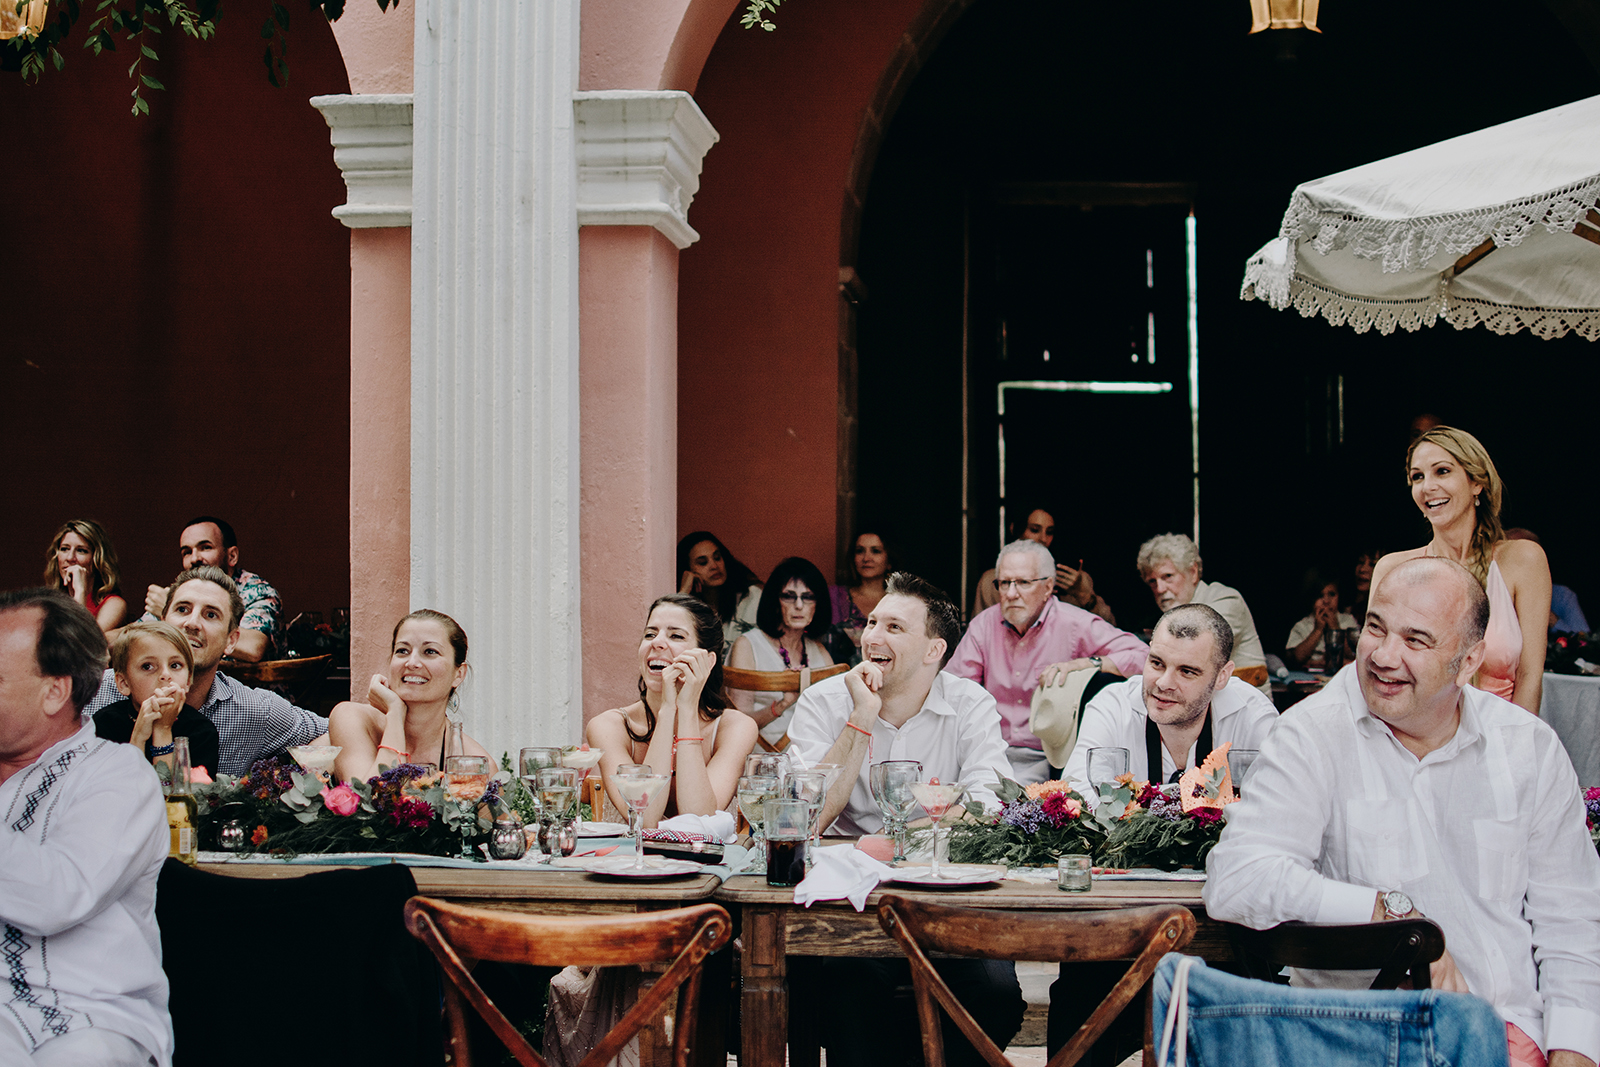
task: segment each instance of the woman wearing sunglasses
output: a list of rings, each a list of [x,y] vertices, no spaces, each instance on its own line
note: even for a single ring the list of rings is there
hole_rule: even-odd
[[[763,588],[758,608],[757,627],[740,636],[731,649],[729,666],[764,671],[815,669],[834,663],[821,641],[833,621],[826,582],[819,568],[804,558],[791,557],[778,564]],[[756,693],[729,688],[728,693],[735,706],[755,719],[766,742],[777,745],[785,735],[797,694]]]

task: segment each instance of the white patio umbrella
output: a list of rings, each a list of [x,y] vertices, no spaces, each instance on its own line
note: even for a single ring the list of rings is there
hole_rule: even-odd
[[[1341,172],[1297,187],[1276,238],[1248,260],[1241,296],[1349,326],[1360,333],[1374,327],[1387,336],[1398,325],[1411,332],[1442,318],[1461,330],[1481,323],[1499,335],[1526,329],[1547,340],[1574,331],[1590,341],[1600,338],[1600,214],[1594,210],[1600,191],[1600,95]]]

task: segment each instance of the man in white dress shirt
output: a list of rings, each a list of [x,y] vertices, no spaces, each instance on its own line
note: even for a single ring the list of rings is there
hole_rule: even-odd
[[[107,658],[106,643],[94,618],[80,604],[47,590],[0,594],[0,960],[9,980],[0,1000],[0,1064],[40,1067],[143,1067],[170,1064],[173,1040],[154,904],[158,873],[168,852],[169,836],[159,782],[141,752],[128,745],[99,739],[82,710],[98,687]]]
[[[1164,612],[1153,631],[1148,659],[1142,674],[1103,689],[1087,704],[1074,746],[1062,776],[1087,797],[1091,793],[1086,771],[1088,750],[1096,746],[1128,749],[1134,778],[1165,783],[1201,761],[1216,747],[1229,742],[1237,749],[1257,749],[1279,716],[1274,706],[1256,688],[1233,676],[1231,627],[1217,611],[1203,604],[1186,604]],[[1160,739],[1153,753],[1148,742],[1153,734]]]
[[[966,784],[971,798],[997,808],[993,785],[1010,771],[995,701],[982,686],[942,670],[961,633],[959,609],[942,591],[915,576],[895,572],[887,581],[885,595],[870,615],[861,639],[862,662],[849,672],[812,685],[800,698],[790,727],[791,749],[808,766],[827,761],[843,767],[823,806],[819,824],[845,834],[874,833],[882,827],[881,813],[870,795],[869,764],[904,759],[921,761],[923,778]],[[831,1067],[880,1067],[917,1043],[914,1011],[888,1012],[892,989],[909,981],[909,966],[901,959],[827,959],[790,976],[800,997],[812,996],[830,1022],[823,1038]],[[1025,1007],[1012,962],[988,960],[941,960],[937,969],[991,1037],[1002,1049],[1019,1029]],[[947,1064],[983,1064],[973,1048],[946,1020],[945,1035]]]
[[[1482,660],[1489,609],[1484,592],[1466,569],[1442,558],[1418,558],[1393,569],[1373,597],[1353,665],[1340,672],[1323,691],[1289,710],[1265,742],[1242,803],[1230,806],[1224,836],[1209,857],[1204,899],[1210,916],[1263,929],[1287,920],[1350,924],[1422,913],[1445,932],[1447,953],[1431,967],[1434,988],[1478,994],[1506,1019],[1512,1064],[1549,1063],[1550,1067],[1592,1067],[1600,1049],[1600,862],[1587,832],[1578,782],[1560,740],[1547,725],[1508,702],[1467,685]],[[1364,984],[1359,976],[1336,972],[1300,972],[1305,985]]]

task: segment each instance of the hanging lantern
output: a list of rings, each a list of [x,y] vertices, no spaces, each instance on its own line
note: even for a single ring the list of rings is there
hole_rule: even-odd
[[[24,4],[20,4],[15,0],[0,0],[0,41],[20,36],[34,37],[42,31],[47,14],[47,0],[29,0]]]
[[[1252,12],[1251,34],[1270,29],[1307,29],[1320,33],[1317,23],[1319,0],[1250,0]]]

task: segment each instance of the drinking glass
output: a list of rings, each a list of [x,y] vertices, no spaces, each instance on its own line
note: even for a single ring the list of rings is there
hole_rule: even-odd
[[[618,765],[612,773],[612,779],[619,779],[655,773],[648,764],[628,763],[623,763]],[[634,813],[631,806],[624,799],[623,806],[628,823],[628,833],[632,834],[636,832]],[[604,776],[602,772],[602,790],[605,788]]]
[[[633,869],[643,869],[645,865],[642,843],[642,826],[643,814],[655,797],[670,785],[670,776],[651,773],[617,778],[617,788],[630,806],[633,814],[633,830],[635,854]]]
[[[934,780],[927,782],[915,782],[910,785],[913,796],[932,820],[934,836],[930,877],[936,879],[941,877],[939,859],[940,823],[946,813],[960,801],[966,788],[959,783],[944,784]]]
[[[1083,854],[1069,854],[1058,857],[1058,889],[1070,892],[1087,892],[1092,890],[1092,875],[1091,856]]]
[[[549,746],[531,746],[521,748],[519,752],[519,776],[526,779],[535,775],[538,771],[548,767],[562,766],[562,748]]]
[[[570,855],[576,844],[575,822],[577,813],[577,793],[581,774],[576,768],[548,767],[537,772],[536,778],[538,803],[540,814],[540,847],[549,859],[557,855]]]
[[[330,783],[336,758],[342,750],[342,746],[326,745],[300,745],[291,747],[287,750],[301,768],[309,774],[313,774],[321,778],[324,783]]]
[[[778,796],[779,778],[764,776],[743,776],[737,782],[737,799],[739,810],[750,825],[751,830],[750,849],[754,851],[764,847],[764,806],[766,801]]]
[[[1259,750],[1251,749],[1230,749],[1227,757],[1231,780],[1236,795],[1241,795],[1243,782],[1250,771],[1259,754]]]
[[[921,763],[916,761],[893,760],[872,765],[869,774],[869,782],[873,796],[884,816],[886,826],[894,839],[895,845],[894,862],[903,862],[906,858],[906,837],[907,821],[917,802],[909,786],[921,779]]]
[[[763,821],[766,835],[767,857],[766,877],[768,886],[785,887],[797,885],[803,880],[808,856],[807,842],[811,820],[810,805],[803,799],[771,798],[764,804]]]
[[[812,850],[820,845],[820,816],[826,797],[828,779],[826,773],[815,771],[788,774],[783,789],[783,796],[789,799],[805,801],[809,806],[810,830],[809,834]]]
[[[474,803],[487,792],[491,770],[489,757],[463,755],[446,757],[445,762],[446,785],[447,793],[454,799],[463,803]]]
[[[1096,794],[1095,802],[1098,806],[1099,796],[1104,786],[1114,785],[1117,778],[1129,772],[1130,753],[1128,749],[1119,747],[1093,747],[1088,750],[1086,775]]]
[[[790,768],[790,757],[785,753],[755,752],[745,757],[744,776],[777,778],[781,784],[783,779]]]

